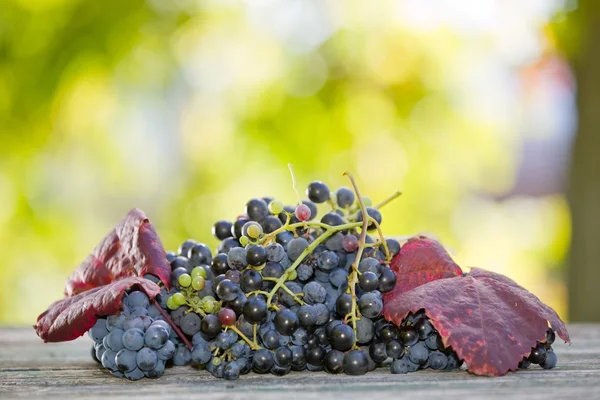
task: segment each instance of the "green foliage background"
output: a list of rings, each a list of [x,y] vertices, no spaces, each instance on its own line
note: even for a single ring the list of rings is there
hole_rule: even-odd
[[[458,54],[471,47],[484,59],[488,56],[489,38],[474,43],[446,26],[422,33],[399,22],[395,2],[382,2],[378,9],[356,0],[342,6],[330,1],[317,7],[330,21],[289,32],[278,18],[296,14],[278,9],[279,14],[252,19],[258,11],[247,3],[227,2],[155,1],[7,0],[0,3],[0,261],[0,324],[30,324],[50,303],[62,296],[63,281],[107,231],[132,207],[145,209],[168,250],[190,236],[216,246],[210,232],[213,221],[242,214],[245,201],[253,196],[274,195],[290,203],[295,200],[286,163],[293,163],[301,188],[314,178],[326,181],[332,188],[348,184],[341,173],[353,170],[363,191],[377,202],[400,188],[405,195],[384,209],[384,231],[390,235],[410,235],[425,231],[442,239],[462,265],[477,265],[505,273],[526,286],[565,316],[564,287],[559,268],[568,248],[569,214],[562,194],[534,198],[514,197],[499,201],[490,198],[510,192],[514,184],[522,135],[511,120],[491,119],[466,101],[471,94],[460,85],[471,74]],[[296,1],[292,7],[302,15],[302,8]],[[520,234],[525,229],[529,238],[524,242]]]

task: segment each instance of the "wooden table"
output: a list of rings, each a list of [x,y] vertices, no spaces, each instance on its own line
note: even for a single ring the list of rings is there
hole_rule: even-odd
[[[401,397],[437,399],[464,398],[512,398],[537,399],[560,398],[600,398],[600,324],[588,325],[577,324],[568,326],[573,343],[570,347],[557,341],[554,347],[558,357],[558,367],[548,372],[536,366],[529,369],[497,378],[475,377],[464,371],[448,372],[422,371],[405,375],[392,375],[385,367],[360,377],[328,375],[324,373],[294,372],[282,378],[269,375],[248,374],[233,382],[215,379],[207,371],[198,371],[191,367],[176,367],[168,369],[163,377],[156,380],[145,379],[135,382],[114,378],[90,357],[91,340],[86,336],[72,342],[49,344],[43,344],[31,328],[0,328],[0,399],[19,398],[121,398],[164,399],[211,398],[228,400],[257,398],[282,400],[299,399],[376,400]]]

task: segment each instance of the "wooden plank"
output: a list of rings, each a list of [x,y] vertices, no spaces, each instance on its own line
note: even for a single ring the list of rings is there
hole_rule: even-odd
[[[112,377],[93,361],[90,356],[91,340],[86,337],[67,343],[43,344],[31,329],[0,329],[0,399],[25,398],[129,398],[134,397],[170,399],[196,398],[200,395],[230,400],[251,398],[272,399],[363,399],[371,397],[384,398],[421,397],[449,399],[471,397],[544,399],[551,398],[600,398],[600,325],[569,325],[573,346],[558,343],[554,346],[559,359],[557,368],[548,371],[535,367],[499,378],[487,378],[473,376],[464,371],[448,372],[422,371],[405,375],[393,375],[383,368],[359,377],[333,376],[322,373],[294,372],[282,378],[269,375],[249,374],[234,382],[215,379],[209,373],[189,367],[174,367],[167,370],[164,376],[156,380],[145,379],[135,382]]]

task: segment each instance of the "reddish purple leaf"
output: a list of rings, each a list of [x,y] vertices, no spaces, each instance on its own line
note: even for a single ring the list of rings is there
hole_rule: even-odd
[[[133,209],[126,215],[108,235],[104,237],[87,258],[80,264],[67,281],[65,287],[65,295],[70,296],[129,277],[150,274],[156,275],[168,289],[170,283],[169,279],[171,270],[162,244],[152,225],[149,221],[144,212],[138,209]]]
[[[409,239],[402,247],[400,253],[392,261],[390,268],[396,272],[397,282],[394,290],[386,294],[384,298],[386,301],[416,287],[434,280],[459,276],[463,273],[460,267],[454,262],[441,244],[434,240],[422,236]]]
[[[544,304],[535,296],[506,277],[483,269],[474,268],[465,276],[430,281],[386,300],[384,307],[385,318],[398,324],[410,313],[424,309],[442,338],[445,346],[451,346],[466,363],[470,372],[478,375],[499,376],[516,369],[521,359],[529,354],[536,341],[545,341],[545,333],[548,328],[548,322],[562,339],[570,343],[566,327],[554,310]]]
[[[72,340],[84,334],[95,324],[97,317],[113,314],[119,311],[122,304],[123,293],[135,285],[145,292],[149,297],[153,298],[161,292],[159,286],[149,280],[139,277],[130,277],[103,286],[97,287],[53,303],[48,309],[38,317],[37,323],[34,327],[39,337],[46,342],[56,342]]]

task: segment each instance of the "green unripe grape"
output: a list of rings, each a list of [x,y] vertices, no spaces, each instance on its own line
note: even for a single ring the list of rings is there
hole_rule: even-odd
[[[245,246],[249,244],[250,241],[248,237],[246,236],[241,236],[239,240],[240,244],[245,247]]]
[[[247,233],[250,238],[256,239],[261,235],[263,231],[261,226],[258,224],[252,224],[248,226]]]
[[[193,289],[198,291],[204,289],[206,283],[205,279],[201,276],[197,276],[195,277],[194,277],[191,284]]]
[[[202,309],[207,313],[213,313],[215,310],[215,302],[213,301],[204,301],[202,305]]]
[[[297,278],[297,274],[296,270],[292,270],[294,271],[290,272],[287,278],[288,281],[291,281],[296,279]]]
[[[167,300],[167,307],[172,310],[174,310],[178,308],[179,306],[174,303],[173,298],[171,295]]]
[[[221,363],[221,359],[218,357],[213,357],[211,361],[214,366],[219,366]]]
[[[361,199],[365,207],[369,207],[372,206],[372,199],[370,197],[366,196],[361,196]]]
[[[178,281],[179,285],[183,287],[189,287],[192,281],[192,279],[190,275],[188,274],[183,274],[179,276]]]
[[[171,298],[174,304],[178,306],[184,305],[186,302],[185,296],[181,293],[179,292],[172,295]]]
[[[282,201],[278,200],[274,200],[270,202],[268,206],[269,210],[271,213],[276,215],[282,212],[284,208],[284,205]]]
[[[197,266],[199,267],[195,267],[191,272],[191,275],[192,279],[198,276],[203,277],[201,278],[206,278],[206,271],[204,268]]]

